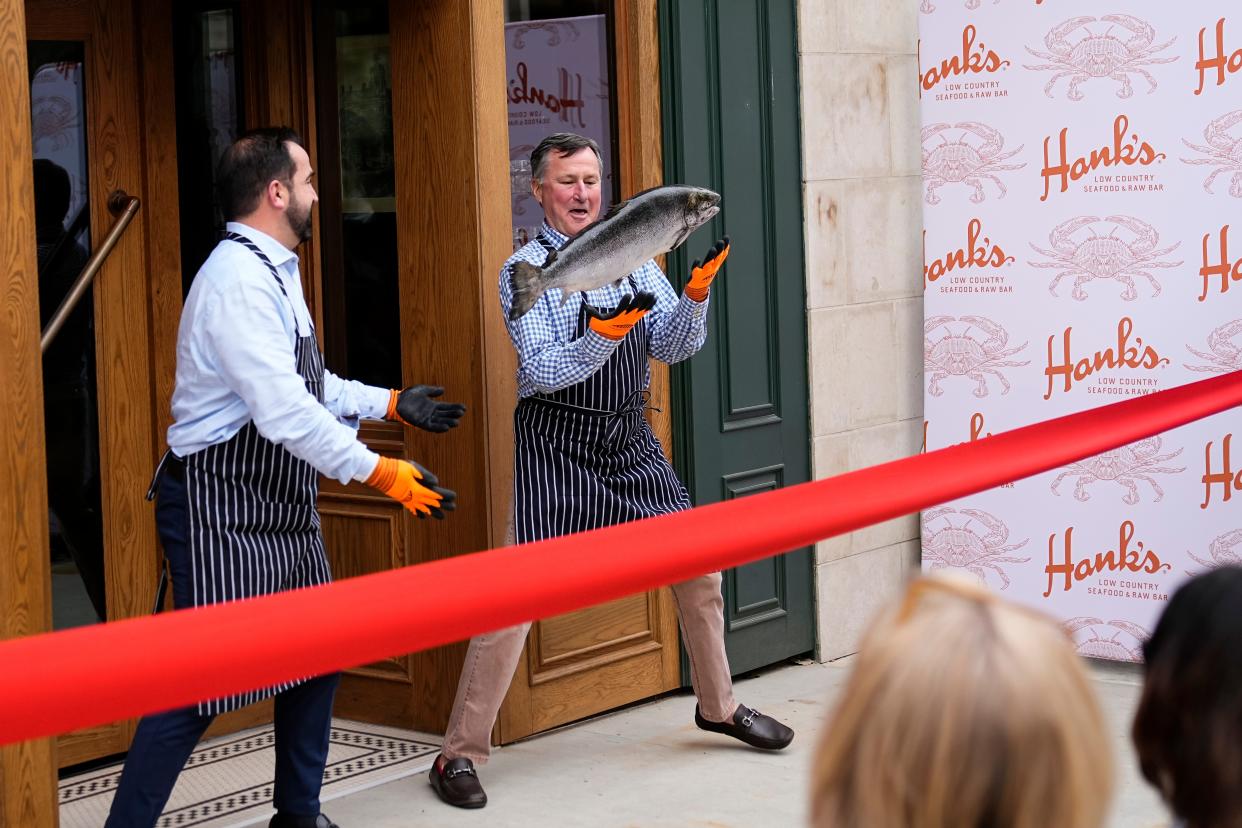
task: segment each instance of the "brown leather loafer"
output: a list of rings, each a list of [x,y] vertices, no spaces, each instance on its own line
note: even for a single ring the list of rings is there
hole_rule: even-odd
[[[780,750],[789,745],[794,737],[794,731],[776,720],[740,704],[731,721],[719,723],[704,719],[696,704],[695,723],[701,729],[731,736],[752,746],[767,750]]]
[[[479,781],[472,761],[467,758],[459,758],[445,762],[442,770],[438,756],[429,773],[430,784],[442,801],[456,807],[471,809],[482,808],[487,804],[487,797]]]

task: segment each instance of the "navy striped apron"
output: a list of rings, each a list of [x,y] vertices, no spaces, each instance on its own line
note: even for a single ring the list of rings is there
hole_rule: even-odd
[[[515,412],[515,476],[514,509],[516,543],[524,543],[686,509],[690,506],[689,495],[671,467],[643,414],[647,400],[649,327],[645,316],[624,338],[601,368],[581,383],[550,393],[539,393],[520,399]],[[581,338],[588,330],[589,318],[585,306],[580,310],[575,335]],[[536,239],[549,251],[555,248],[542,232]]]
[[[309,464],[262,436],[250,420],[232,438],[184,457],[192,605],[197,606],[247,598],[285,590],[328,583],[331,579],[317,512],[318,472]],[[296,368],[311,393],[322,403],[324,364],[312,324],[309,335],[298,338],[295,344]],[[301,680],[198,704],[199,715],[215,715],[246,706],[301,683]],[[266,255],[246,237],[229,232],[223,238],[245,245],[266,265],[292,307],[292,303],[278,273]]]

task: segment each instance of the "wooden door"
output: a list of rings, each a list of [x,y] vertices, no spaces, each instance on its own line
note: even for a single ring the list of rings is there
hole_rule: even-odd
[[[52,563],[52,627],[57,628],[121,619],[150,611],[154,590],[157,553],[153,509],[143,498],[153,469],[157,443],[153,388],[161,371],[152,362],[153,292],[147,252],[161,250],[149,203],[140,210],[101,267],[91,291],[42,356]],[[45,323],[68,286],[117,220],[108,203],[116,190],[145,199],[148,167],[142,154],[144,136],[139,103],[143,98],[133,0],[30,0],[25,4],[31,101],[41,316]],[[61,767],[126,750],[134,723],[124,720],[63,735],[56,742]]]
[[[669,589],[660,589],[534,623],[500,716],[496,738],[502,744],[572,721],[604,712],[681,686],[680,649],[674,604]],[[611,46],[615,59],[612,88],[616,95],[617,141],[615,147],[622,198],[662,183],[660,135],[659,53],[656,0],[616,0],[609,4]],[[670,444],[667,365],[652,361],[652,427],[668,452]],[[550,0],[542,5],[559,17],[581,11]],[[488,272],[483,278],[494,292],[495,274]]]

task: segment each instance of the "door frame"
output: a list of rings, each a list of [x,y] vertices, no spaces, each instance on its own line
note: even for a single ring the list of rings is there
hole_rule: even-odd
[[[563,658],[564,666],[543,658],[543,622],[534,622],[493,732],[493,743],[507,744],[535,733],[681,687],[682,683],[680,638],[675,606],[670,589],[666,587],[644,594],[646,628],[625,646],[614,646],[594,656],[592,646]],[[623,197],[663,184],[663,179],[659,54],[658,0],[613,0],[613,28],[617,105],[618,167]],[[667,456],[671,457],[673,434],[670,401],[669,365],[651,359],[649,421]],[[633,616],[635,595],[603,605],[545,621],[566,628],[577,615],[589,626],[628,603]],[[511,409],[500,415],[512,445]],[[486,287],[494,292],[495,274],[485,273]],[[649,676],[641,685],[634,684],[635,673]],[[505,491],[503,502],[507,504],[512,491]],[[609,695],[600,695],[601,686],[610,689]]]
[[[28,0],[24,4],[25,40],[74,40],[84,42],[86,66],[87,155],[93,247],[116,221],[108,209],[109,194],[121,188],[142,201],[141,209],[101,267],[91,291],[95,314],[100,468],[108,621],[149,613],[154,598],[158,555],[153,509],[144,497],[162,441],[162,432],[171,391],[176,318],[180,309],[175,147],[172,140],[171,56],[159,26],[171,7],[156,0]],[[64,734],[56,739],[55,764],[64,767],[126,750],[136,722],[128,719]],[[47,557],[47,503],[43,503],[43,556]],[[50,629],[50,597],[49,608],[38,631]],[[44,572],[43,589],[50,595],[50,573]]]

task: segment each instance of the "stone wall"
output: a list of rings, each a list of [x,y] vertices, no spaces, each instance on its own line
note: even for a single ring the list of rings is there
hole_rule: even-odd
[[[799,0],[799,35],[806,257],[814,476],[819,478],[916,453],[922,442],[922,302],[921,195],[917,77],[917,0]],[[828,661],[854,652],[858,637],[877,607],[895,594],[918,561],[918,516],[909,516],[818,544],[816,566],[819,658]]]

